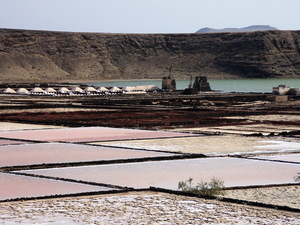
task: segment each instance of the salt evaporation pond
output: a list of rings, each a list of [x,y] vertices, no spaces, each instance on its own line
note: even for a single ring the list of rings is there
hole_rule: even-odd
[[[194,134],[190,134],[173,132],[157,131],[142,130],[126,129],[117,128],[99,127],[83,127],[79,128],[52,129],[38,130],[17,131],[7,132],[0,132],[0,137],[21,140],[48,141],[46,142],[83,142],[100,141],[123,140],[139,139],[156,138],[176,137],[193,136],[197,136]]]
[[[8,145],[12,145],[21,144],[29,143],[30,142],[22,141],[12,140],[0,139],[0,146]]]
[[[7,131],[24,130],[44,129],[61,128],[63,128],[60,126],[46,125],[30,124],[22,123],[16,122],[18,123],[10,122],[0,122],[0,131],[2,132]],[[9,111],[11,111],[10,109]],[[19,110],[18,111],[19,113]]]
[[[279,151],[277,152],[295,151],[300,151],[300,143],[298,142],[292,142],[280,141],[276,141],[272,140],[274,141],[260,141],[260,143],[264,143],[268,145],[266,145],[256,146],[256,148],[264,150],[267,149],[273,149]]]
[[[83,162],[96,161],[101,161],[127,159],[132,159],[152,157],[168,157],[177,155],[177,154],[149,151],[124,149],[108,147],[94,146],[74,144],[56,143],[42,143],[38,144],[15,145],[5,146],[0,146],[0,167],[12,166],[31,165],[37,164],[58,163]]]
[[[37,178],[26,176],[10,174],[2,173],[0,171],[0,201],[5,200],[21,198],[44,197],[46,196],[61,195],[80,193],[93,192],[98,192],[114,190],[115,189],[105,187],[97,186],[68,182],[49,179]]]
[[[230,155],[245,154],[267,153],[274,152],[286,152],[290,151],[299,150],[300,152],[300,143],[296,142],[276,141],[262,141],[261,142],[262,138],[254,137],[236,136],[228,135],[201,135],[203,136],[193,137],[170,138],[160,139],[154,139],[136,140],[112,142],[97,142],[91,143],[96,145],[98,144],[106,146],[112,146],[132,148],[174,152],[189,153],[204,154],[208,156],[225,155],[232,154]]]
[[[99,183],[113,184],[125,187],[142,188],[148,188],[151,186],[170,189],[177,189],[178,182],[193,178],[196,183],[202,180],[208,181],[214,177],[218,178],[224,181],[227,187],[238,186],[263,185],[293,183],[294,177],[300,170],[300,165],[285,163],[272,162],[249,159],[227,158],[208,158],[206,159],[193,159],[152,162],[133,163],[125,164],[116,164],[93,166],[50,169],[28,170],[21,171],[23,173],[81,180]]]
[[[300,154],[289,154],[285,155],[280,155],[264,156],[256,157],[254,158],[260,159],[271,160],[271,161],[273,160],[278,161],[282,161],[294,163],[300,163]]]

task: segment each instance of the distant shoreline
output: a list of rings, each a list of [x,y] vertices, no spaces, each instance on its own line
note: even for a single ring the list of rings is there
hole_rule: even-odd
[[[2,86],[8,84],[60,84],[58,85],[68,84],[73,85],[71,84],[77,85],[91,83],[99,83],[104,82],[102,83],[111,82],[128,82],[132,81],[133,82],[154,81],[160,81],[163,79],[145,79],[141,78],[143,79],[112,79],[96,80],[92,79],[92,80],[88,79],[72,80],[50,81],[4,81],[0,82],[1,87]],[[287,77],[281,78],[283,77],[267,78],[244,78],[240,77],[242,78],[227,78],[221,79],[211,78],[213,79],[208,78],[208,81],[213,81],[211,80],[218,81],[228,81],[232,80],[234,81],[243,80],[247,81],[252,80],[270,80],[268,81],[275,80],[300,80],[300,77]],[[180,81],[187,81],[191,79],[185,78],[175,78],[175,80]],[[194,81],[194,75],[191,80]]]

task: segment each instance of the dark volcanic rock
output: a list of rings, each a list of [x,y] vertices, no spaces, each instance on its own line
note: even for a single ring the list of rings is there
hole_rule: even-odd
[[[0,29],[0,81],[28,81],[32,80],[43,81],[74,80],[128,79],[155,78],[161,78],[169,74],[169,70],[172,65],[172,76],[176,78],[189,78],[190,75],[205,76],[209,78],[245,78],[300,77],[300,31],[273,31],[246,33],[183,34],[114,34],[92,33],[77,33],[33,31]]]

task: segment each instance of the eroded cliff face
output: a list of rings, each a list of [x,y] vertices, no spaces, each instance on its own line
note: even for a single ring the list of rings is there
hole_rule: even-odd
[[[205,75],[209,78],[260,78],[283,77],[300,77],[300,31],[274,31],[247,33],[184,34],[113,34],[91,33],[75,33],[36,31],[14,30],[0,29],[0,81],[51,81],[84,80],[160,78],[169,74],[170,67],[172,67],[172,75],[176,78],[187,78],[191,75]]]

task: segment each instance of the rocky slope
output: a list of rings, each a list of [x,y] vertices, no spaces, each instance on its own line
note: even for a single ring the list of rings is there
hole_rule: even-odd
[[[209,78],[260,78],[283,77],[300,77],[300,31],[274,31],[243,33],[184,34],[119,34],[85,33],[50,32],[0,29],[0,81],[48,81],[83,80],[160,78],[167,75],[171,66],[174,78],[187,78],[191,75],[205,75]]]
[[[232,32],[248,32],[265,31],[274,30],[278,30],[277,28],[269,26],[270,25],[254,25],[250,26],[242,28],[228,28],[220,29],[208,28],[208,27],[200,29],[195,33],[209,33]]]

